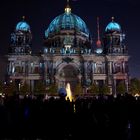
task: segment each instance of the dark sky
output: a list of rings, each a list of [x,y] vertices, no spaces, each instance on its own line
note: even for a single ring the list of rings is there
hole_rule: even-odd
[[[114,16],[116,21],[121,25],[123,31],[126,35],[126,44],[128,47],[130,57],[130,61],[129,65],[130,69],[130,73],[132,77],[140,77],[140,13],[140,7],[139,0],[75,0],[70,2],[71,7],[73,13],[81,17],[86,23],[88,27],[91,32],[94,42],[96,41],[97,34],[96,21],[97,16],[101,17],[100,18],[101,32],[102,35],[107,24],[111,21],[111,17]],[[58,15],[64,13],[64,8],[66,4],[66,0],[3,0],[0,5],[0,28],[1,26],[0,33],[0,54],[6,54],[7,50],[10,40],[10,34],[14,29],[16,25],[21,19],[23,15],[26,17],[26,21],[30,24],[33,36],[33,44],[32,49],[37,52],[43,47],[43,40],[44,32],[47,28],[50,22]]]

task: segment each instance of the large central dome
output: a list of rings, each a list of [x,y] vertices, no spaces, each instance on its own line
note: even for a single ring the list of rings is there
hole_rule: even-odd
[[[89,36],[89,31],[85,23],[80,17],[76,15],[71,13],[71,9],[68,7],[65,8],[65,13],[62,14],[56,17],[50,24],[48,28],[45,32],[45,37],[48,38],[49,36],[50,35],[56,33],[60,32],[58,31],[67,30],[73,30],[81,32],[88,36]]]

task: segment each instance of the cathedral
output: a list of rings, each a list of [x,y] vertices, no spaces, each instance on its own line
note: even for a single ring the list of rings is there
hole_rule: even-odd
[[[123,82],[126,88],[126,93],[128,90],[129,81],[128,68],[128,60],[129,58],[127,48],[124,43],[125,35],[122,31],[121,26],[115,21],[113,16],[110,22],[106,27],[104,31],[104,35],[100,39],[99,18],[97,20],[97,24],[98,38],[95,47],[93,44],[92,38],[89,30],[85,22],[78,16],[72,13],[71,7],[70,7],[68,2],[63,14],[59,15],[53,20],[45,31],[43,41],[44,45],[43,52],[36,55],[32,53],[32,33],[30,29],[30,25],[25,21],[25,18],[16,25],[15,30],[11,35],[11,42],[9,47],[8,58],[8,64],[7,68],[8,72],[8,79],[15,82],[20,88],[21,84],[26,83],[30,86],[30,91],[34,92],[34,88],[39,81],[45,84],[46,88],[53,84],[57,85],[59,89],[66,86],[68,82],[71,86],[72,91],[78,83],[82,85],[84,92],[91,84],[96,84],[101,87],[105,84],[110,88],[110,94],[116,94],[116,87],[118,83]]]

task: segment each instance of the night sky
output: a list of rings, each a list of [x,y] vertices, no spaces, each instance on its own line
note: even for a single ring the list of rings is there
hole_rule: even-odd
[[[74,0],[70,2],[73,13],[81,17],[86,23],[92,35],[94,43],[96,41],[97,35],[97,30],[96,19],[98,15],[100,17],[101,35],[102,35],[107,24],[111,21],[111,17],[114,16],[116,21],[121,25],[123,31],[126,35],[126,44],[128,47],[130,58],[129,66],[130,68],[130,75],[133,77],[140,77],[140,20],[140,7],[139,0],[83,0]],[[2,55],[7,54],[7,52],[10,40],[10,33],[14,31],[16,24],[21,20],[23,15],[26,17],[26,21],[30,24],[33,37],[33,44],[32,48],[34,52],[38,52],[39,50],[43,48],[43,42],[44,32],[47,28],[49,24],[55,17],[64,12],[64,8],[66,4],[66,0],[3,0],[0,5],[0,28],[1,26],[0,33],[0,54]]]

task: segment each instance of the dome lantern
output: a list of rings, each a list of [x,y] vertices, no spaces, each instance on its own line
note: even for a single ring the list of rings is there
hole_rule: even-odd
[[[72,13],[71,12],[71,9],[69,5],[69,0],[67,0],[67,5],[65,9],[65,13],[68,14]]]

